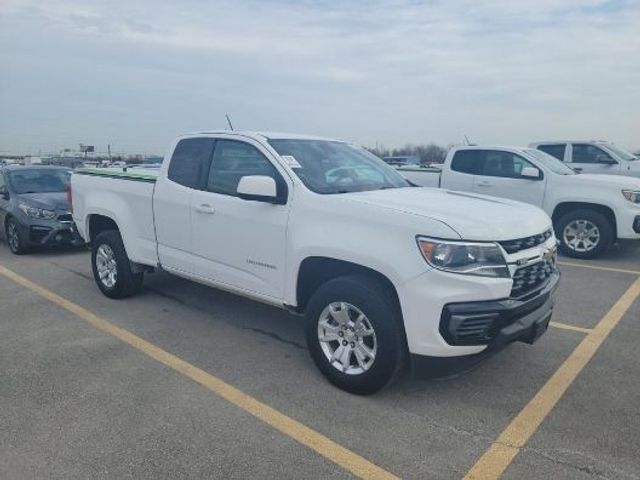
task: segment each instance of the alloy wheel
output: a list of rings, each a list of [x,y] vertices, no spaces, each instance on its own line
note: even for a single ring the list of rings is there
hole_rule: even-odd
[[[105,287],[112,288],[115,286],[117,279],[117,265],[114,253],[110,246],[105,244],[103,244],[98,247],[96,254],[96,267],[100,281],[102,282]]]
[[[355,306],[345,302],[333,302],[322,311],[318,323],[317,333],[322,351],[329,364],[341,372],[350,375],[359,375],[369,370],[375,361],[377,350],[377,341],[375,331],[371,323],[363,312]]]
[[[563,239],[568,248],[574,251],[582,253],[589,252],[595,249],[599,244],[601,235],[600,230],[595,224],[588,220],[582,219],[576,219],[567,224],[563,232]]]

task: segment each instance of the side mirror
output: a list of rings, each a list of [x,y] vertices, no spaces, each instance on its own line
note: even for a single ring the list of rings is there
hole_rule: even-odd
[[[7,186],[4,186],[0,187],[0,198],[4,199],[5,200],[9,200],[10,196],[10,195],[6,187]]]
[[[596,157],[597,163],[611,165],[619,164],[618,163],[615,159],[603,154],[598,154]]]
[[[237,192],[239,197],[245,200],[250,200],[271,203],[278,203],[277,188],[275,180],[272,177],[259,175],[252,175],[250,176],[243,176],[238,183]]]
[[[541,178],[541,173],[537,168],[531,167],[523,167],[520,174],[521,177],[529,179],[540,180]]]

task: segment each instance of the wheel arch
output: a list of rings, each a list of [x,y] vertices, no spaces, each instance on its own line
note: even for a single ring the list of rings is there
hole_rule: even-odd
[[[401,313],[401,308],[398,293],[392,281],[384,274],[374,269],[355,263],[328,257],[318,256],[312,256],[304,259],[300,264],[297,277],[296,290],[296,305],[295,310],[300,313],[304,311],[307,305],[309,300],[319,287],[328,281],[343,276],[356,274],[365,275],[378,281],[390,292],[392,298]]]
[[[121,231],[116,221],[112,218],[106,215],[94,213],[89,215],[87,219],[87,239],[89,243],[92,243],[98,235],[102,232],[109,230]]]
[[[563,202],[556,205],[552,214],[552,219],[554,227],[561,218],[568,213],[574,210],[586,209],[597,212],[605,216],[609,222],[612,228],[614,239],[613,237],[614,242],[617,237],[617,223],[615,213],[613,209],[605,205],[586,202]],[[557,235],[560,235],[560,232],[556,232]]]

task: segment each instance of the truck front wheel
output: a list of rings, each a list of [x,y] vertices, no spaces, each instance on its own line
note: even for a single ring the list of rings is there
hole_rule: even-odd
[[[143,281],[143,273],[133,273],[129,259],[127,255],[119,232],[115,230],[109,230],[99,233],[92,243],[92,267],[94,278],[99,288],[105,296],[116,299],[123,298],[133,295],[140,289]]]
[[[364,395],[374,393],[391,383],[399,376],[405,363],[407,349],[402,327],[402,319],[397,303],[381,283],[364,275],[351,275],[330,280],[319,288],[312,297],[306,310],[306,338],[311,355],[318,368],[331,383],[348,392]]]
[[[556,224],[556,235],[560,242],[560,249],[566,254],[572,257],[585,259],[594,258],[608,249],[613,242],[613,229],[610,223],[606,217],[597,211],[586,209],[578,209],[569,212],[561,217]]]

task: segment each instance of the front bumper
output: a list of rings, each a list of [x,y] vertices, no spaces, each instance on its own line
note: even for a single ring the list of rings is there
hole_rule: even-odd
[[[424,378],[438,378],[451,376],[466,372],[508,344],[516,341],[520,341],[532,344],[545,332],[551,319],[554,302],[554,294],[559,282],[560,274],[555,272],[538,294],[527,300],[508,299],[492,301],[469,302],[449,304],[444,307],[440,324],[440,334],[451,345],[487,345],[480,353],[452,357],[440,357],[412,354],[411,358],[414,375]]]
[[[65,245],[78,246],[84,244],[84,242],[78,233],[73,222],[63,222],[55,220],[48,221],[44,220],[29,219],[29,221],[19,226],[21,237],[28,246],[46,246]]]

